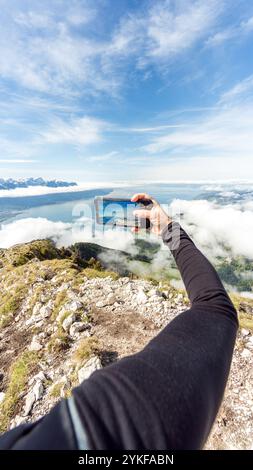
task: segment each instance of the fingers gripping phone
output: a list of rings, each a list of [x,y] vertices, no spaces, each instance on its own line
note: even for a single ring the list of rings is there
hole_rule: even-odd
[[[150,229],[150,220],[147,218],[139,218],[134,215],[134,211],[139,209],[143,209],[150,210],[153,206],[153,202],[149,199],[144,199],[133,202],[129,199],[124,198],[120,198],[104,197],[99,196],[94,199],[96,216],[96,221],[98,224],[111,226],[115,227],[136,228],[141,228]]]

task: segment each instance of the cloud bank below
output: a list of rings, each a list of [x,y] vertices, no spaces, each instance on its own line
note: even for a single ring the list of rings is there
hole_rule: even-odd
[[[174,200],[169,207],[169,213],[175,213],[180,209],[183,214],[182,225],[191,235],[196,243],[210,259],[214,259],[218,256],[241,256],[253,259],[253,247],[252,243],[253,233],[253,205],[248,201],[242,203],[222,205],[205,200],[188,201],[182,200]],[[92,238],[91,221],[78,220],[74,223],[53,222],[45,218],[26,218],[2,225],[0,232],[0,247],[6,248],[15,244],[28,242],[34,239],[51,237],[59,246],[67,246],[77,242],[82,242],[92,241],[105,246],[121,250],[132,251],[133,235],[129,232],[123,232],[119,233],[108,229],[104,233],[96,231],[96,238]]]

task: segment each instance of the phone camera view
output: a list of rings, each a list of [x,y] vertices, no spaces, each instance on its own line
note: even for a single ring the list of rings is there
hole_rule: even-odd
[[[144,208],[149,210],[152,206],[152,201],[148,200],[142,200],[137,202],[133,202],[129,199],[122,199],[110,198],[98,197],[95,198],[96,218],[96,222],[99,224],[106,225],[114,227],[136,227],[149,229],[150,225],[149,219],[143,219],[137,218],[134,214],[135,210]]]

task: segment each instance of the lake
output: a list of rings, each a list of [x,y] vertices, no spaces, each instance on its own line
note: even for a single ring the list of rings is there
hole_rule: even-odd
[[[104,195],[112,197],[130,197],[137,192],[147,192],[163,204],[168,204],[175,198],[187,200],[198,199],[203,193],[203,185],[199,184],[152,184],[147,186],[145,185],[125,186],[121,188],[104,188],[84,191],[68,192],[36,196],[14,197],[0,197],[0,221],[4,224],[17,220],[25,218],[45,218],[54,222],[60,222],[71,223],[79,215],[85,217],[90,217],[93,204],[94,197],[98,195]]]

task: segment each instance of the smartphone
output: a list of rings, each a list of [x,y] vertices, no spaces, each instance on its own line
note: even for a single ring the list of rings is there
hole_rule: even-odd
[[[150,220],[137,218],[133,213],[136,209],[146,209],[150,210],[153,206],[153,202],[148,199],[139,200],[138,202],[132,202],[130,199],[122,198],[105,197],[97,196],[94,200],[95,206],[96,218],[96,222],[99,224],[111,226],[116,227],[135,227],[149,229],[150,227]]]

